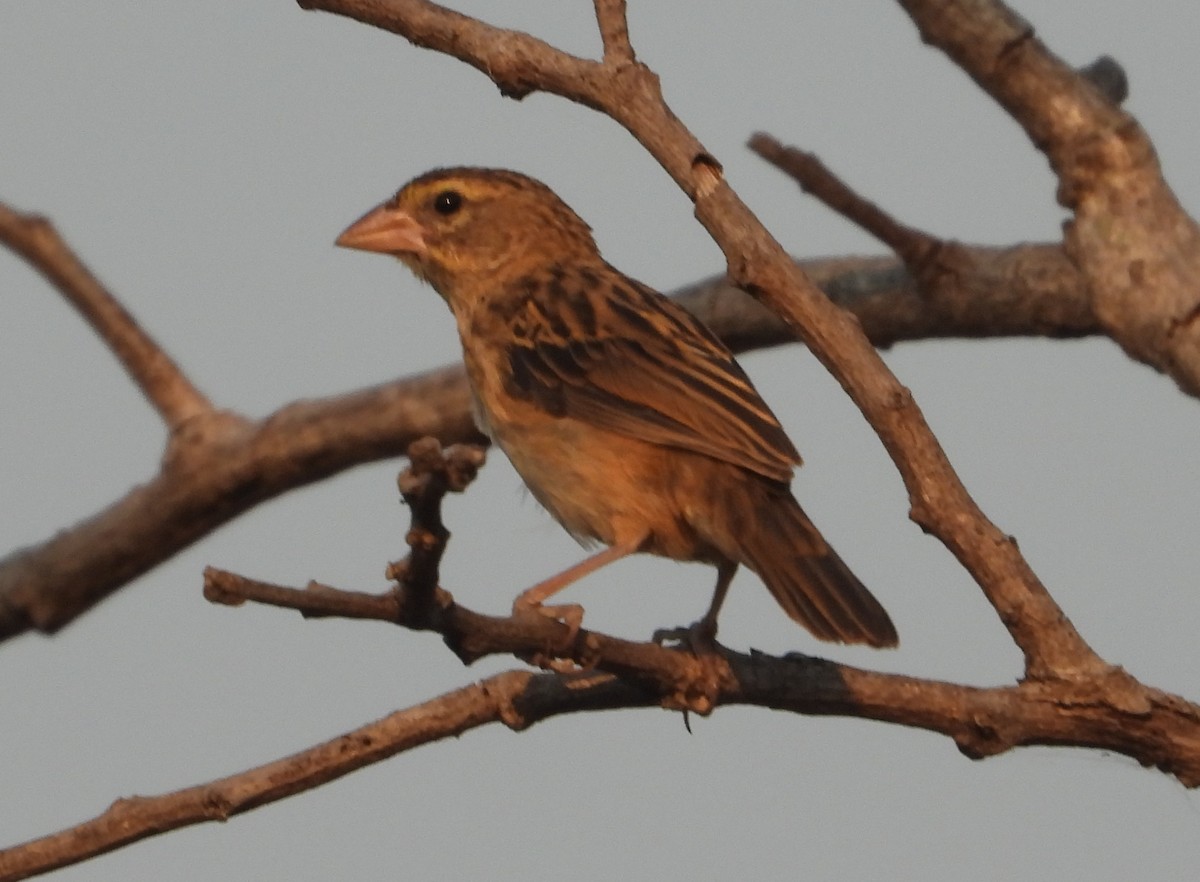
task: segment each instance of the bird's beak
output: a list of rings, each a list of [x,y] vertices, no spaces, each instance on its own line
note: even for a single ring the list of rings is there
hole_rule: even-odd
[[[427,251],[421,226],[411,215],[387,202],[371,210],[344,230],[336,240],[336,245],[348,248],[388,254],[423,256]]]

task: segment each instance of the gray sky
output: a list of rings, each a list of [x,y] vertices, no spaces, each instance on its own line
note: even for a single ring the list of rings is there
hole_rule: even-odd
[[[50,215],[78,252],[217,403],[258,417],[291,400],[354,389],[457,359],[454,325],[440,300],[392,262],[332,248],[337,232],[409,177],[438,164],[509,166],[546,180],[591,223],[610,262],[664,290],[721,270],[720,255],[664,173],[616,124],[551,96],[508,102],[476,71],[355,23],[280,3],[8,2],[0,5],[0,199]],[[1191,878],[1200,855],[1200,797],[1120,756],[1036,748],[973,764],[942,737],[878,724],[726,707],[686,732],[678,715],[648,710],[558,719],[518,735],[496,727],[399,757],[334,784],[229,821],[166,835],[58,874],[60,879],[550,878],[830,879]],[[32,635],[0,648],[0,845],[47,833],[96,814],[118,796],[174,790],[270,760],[513,664],[500,658],[463,670],[437,639],[375,624],[306,621],[281,611],[211,607],[199,594],[206,563],[297,586],[310,578],[375,591],[407,528],[390,463],[360,469],[257,509],[142,579],[51,640]],[[1047,166],[1012,122],[943,57],[924,47],[896,4],[881,2],[719,4],[631,2],[634,48],[662,77],[667,100],[725,166],[729,179],[789,250],[801,256],[877,252],[881,247],[801,194],[742,146],[757,129],[816,152],[864,194],[931,233],[994,245],[1057,237],[1063,216]],[[1150,684],[1199,698],[1195,440],[1200,406],[1106,341],[905,344],[888,353],[983,509],[1010,534],[1095,649]],[[806,351],[792,347],[743,359],[807,460],[794,488],[816,522],[892,613],[903,644],[895,653],[821,646],[781,615],[752,574],[740,576],[722,618],[722,640],[735,648],[816,652],[855,664],[986,685],[1012,682],[1021,659],[980,594],[943,548],[909,523],[902,485],[866,424]],[[55,293],[8,253],[0,253],[0,544],[4,550],[44,539],[152,476],[164,441],[160,425],[108,353]],[[1194,96],[1200,92],[1200,5],[1182,0],[1148,3],[1021,3],[1047,43],[1074,65],[1112,53],[1132,78],[1131,109],[1151,133],[1178,198],[1195,214],[1200,203]],[[578,559],[581,551],[523,492],[498,453],[475,486],[447,509],[454,535],[442,580],[469,607],[501,613],[520,589]],[[636,639],[704,612],[712,570],[641,558],[623,562],[571,589],[591,627]],[[463,8],[583,54],[599,52],[589,2],[475,3]]]

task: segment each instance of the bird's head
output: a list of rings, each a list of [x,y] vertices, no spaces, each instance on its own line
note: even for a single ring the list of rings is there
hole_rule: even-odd
[[[597,250],[588,225],[544,184],[515,172],[489,169],[456,168],[431,171],[405,184],[391,199],[371,210],[345,230],[336,241],[339,246],[394,255],[405,263],[414,273],[431,283],[453,308],[460,299],[477,296],[482,286],[492,287],[525,274],[549,262],[596,257]]]

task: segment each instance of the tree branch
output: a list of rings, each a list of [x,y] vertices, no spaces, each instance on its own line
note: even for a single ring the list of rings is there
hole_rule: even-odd
[[[0,850],[0,882],[10,882],[80,862],[161,833],[209,821],[219,821],[318,786],[412,748],[459,735],[489,723],[502,722],[513,728],[523,728],[540,720],[573,711],[642,706],[652,702],[652,696],[639,696],[637,690],[606,675],[585,675],[570,677],[511,670],[396,713],[296,754],[221,779],[163,795],[119,799],[98,817],[51,835]]]
[[[190,418],[212,414],[213,406],[187,378],[173,361],[90,272],[58,234],[50,221],[42,216],[18,213],[0,202],[0,241],[22,257],[62,294],[105,342],[158,413],[170,431],[175,431]]]
[[[256,422],[219,411],[189,420],[172,439],[159,473],[108,508],[36,546],[15,551],[0,561],[0,638],[10,637],[32,628],[52,634],[123,585],[256,504],[361,463],[401,455],[410,442],[431,433],[449,441],[482,440],[471,420],[468,390],[459,368],[449,368],[331,399],[295,402]]]
[[[205,595],[212,601],[235,605],[249,600],[302,611],[307,618],[344,615],[439,631],[455,654],[468,664],[488,655],[509,654],[550,664],[549,658],[568,660],[586,670],[604,671],[637,688],[639,697],[662,707],[708,713],[722,704],[748,704],[806,714],[852,716],[905,725],[948,735],[968,757],[979,759],[1025,745],[1075,746],[1117,751],[1174,776],[1188,787],[1200,786],[1200,707],[1178,696],[1147,687],[1120,668],[1110,667],[1072,679],[1027,680],[1015,686],[980,688],[866,670],[796,653],[780,658],[757,652],[745,655],[721,646],[712,656],[696,656],[682,649],[629,641],[581,628],[567,646],[561,643],[568,626],[540,615],[492,617],[464,608],[444,593],[436,622],[412,622],[404,589],[378,594],[347,592],[326,586],[292,589],[212,569],[205,573]]]
[[[1131,356],[1171,376],[1185,393],[1200,397],[1200,229],[1180,205],[1164,179],[1152,142],[1138,123],[1094,83],[1097,73],[1078,74],[1037,40],[1032,27],[998,0],[899,0],[927,42],[944,51],[1020,124],[1034,145],[1046,155],[1059,180],[1058,200],[1075,214],[1066,228],[1065,250],[1086,277],[1096,314],[1107,332]]]
[[[0,882],[7,882],[82,861],[157,834],[208,821],[222,821],[247,810],[311,789],[397,754],[499,721],[515,731],[566,713],[653,706],[680,707],[680,686],[696,674],[698,661],[687,652],[582,631],[569,654],[596,667],[569,673],[507,672],[393,714],[294,755],[215,781],[160,796],[119,799],[100,816],[58,833],[0,851]],[[1026,682],[1015,686],[980,688],[869,671],[806,656],[743,655],[723,648],[711,663],[720,666],[720,688],[711,706],[741,704],[810,715],[852,716],[919,728],[949,736],[963,754],[976,760],[1027,745],[1079,746],[1116,752],[1173,775],[1187,787],[1200,785],[1200,708],[1172,695],[1145,687],[1120,669],[1077,681]],[[531,653],[545,646],[548,631],[563,627],[539,615],[499,620],[454,606],[454,616],[446,621],[466,644],[496,652]],[[227,579],[250,599],[263,584],[213,571],[206,578]],[[276,601],[291,592],[298,608],[309,608],[312,592],[277,587]],[[380,609],[393,604],[395,593],[387,593]]]
[[[635,61],[635,54],[630,41],[627,21],[625,0],[595,0],[594,4],[599,28],[604,49],[603,60],[605,64],[616,64],[631,63]]]
[[[1004,250],[988,249],[940,239],[902,223],[859,194],[827,168],[816,155],[786,146],[761,132],[750,139],[748,147],[794,179],[802,189],[888,246],[903,262],[919,293],[916,315],[934,315],[950,310],[962,319],[969,313],[975,316],[981,331],[990,328],[993,334],[1012,314],[1027,318],[1035,304],[1053,308],[1057,314],[1046,316],[1047,328],[1097,327],[1083,283],[1075,287],[1076,296],[1058,297],[1041,289],[1039,281],[1077,275],[1077,270],[1059,247],[1026,245]],[[866,310],[852,308],[869,339],[878,347],[882,342]],[[997,286],[1013,299],[1004,305],[995,302]],[[890,312],[886,326],[895,327],[895,314]],[[828,288],[810,273],[810,278],[828,292]],[[831,298],[845,309],[846,304]]]
[[[766,133],[755,133],[748,142],[748,148],[778,168],[796,181],[803,191],[812,195],[828,207],[872,235],[898,255],[912,271],[914,265],[920,265],[939,244],[938,240],[928,234],[901,223],[877,206],[854,191],[827,168],[815,154],[784,146]]]

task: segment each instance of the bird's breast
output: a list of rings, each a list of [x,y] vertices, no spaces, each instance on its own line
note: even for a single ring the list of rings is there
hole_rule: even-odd
[[[697,483],[688,477],[698,464],[707,468],[708,458],[623,435],[566,414],[552,413],[531,399],[514,393],[507,348],[499,341],[475,331],[463,337],[464,362],[473,395],[476,423],[504,452],[537,501],[580,542],[599,541],[609,545],[634,542],[646,551],[681,560],[713,559],[708,543],[696,535],[678,492]]]

